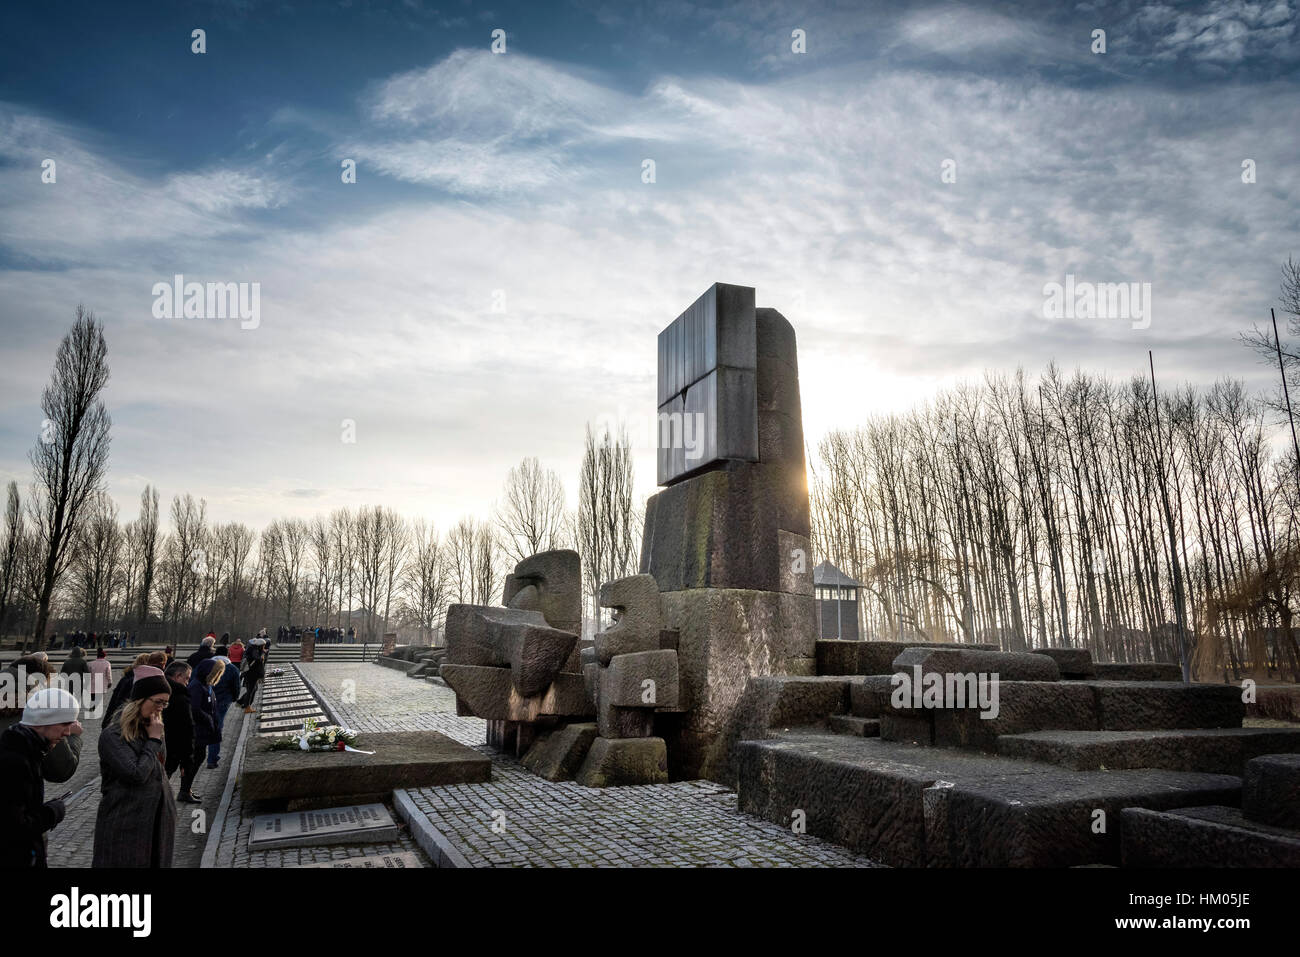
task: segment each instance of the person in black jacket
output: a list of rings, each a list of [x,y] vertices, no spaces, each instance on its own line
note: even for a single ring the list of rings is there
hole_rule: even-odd
[[[216,638],[211,633],[203,638],[197,650],[189,656],[187,660],[192,669],[197,669],[200,663],[205,660],[212,658],[215,654],[214,647],[216,643]]]
[[[27,701],[21,722],[7,729],[0,736],[0,867],[39,868],[47,866],[46,833],[61,822],[66,810],[62,800],[45,800],[41,764],[46,754],[72,731],[77,722],[80,706],[75,696],[62,688],[45,688],[32,695]]]
[[[220,679],[225,667],[224,662],[215,658],[209,658],[200,662],[187,688],[194,728],[194,746],[191,753],[192,763],[184,768],[177,800],[186,803],[200,803],[200,795],[193,792],[192,785],[198,769],[205,756],[208,745],[220,740],[216,718],[216,698],[213,686]]]
[[[166,754],[165,773],[169,780],[178,767],[183,768],[183,775],[191,770],[189,766],[195,750],[194,737],[194,721],[190,706],[188,686],[191,675],[190,665],[183,661],[174,661],[164,670],[171,690],[170,699],[163,713],[165,750]]]

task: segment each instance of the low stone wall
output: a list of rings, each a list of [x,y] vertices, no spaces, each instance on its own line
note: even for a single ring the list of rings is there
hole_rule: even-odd
[[[396,658],[380,656],[375,659],[376,663],[384,667],[390,668],[408,673],[418,666],[420,662],[406,661]]]

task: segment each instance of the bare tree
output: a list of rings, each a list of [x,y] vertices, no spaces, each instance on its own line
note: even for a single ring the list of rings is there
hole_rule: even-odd
[[[19,556],[24,530],[24,524],[17,481],[9,481],[7,489],[7,500],[2,533],[3,537],[0,541],[0,635],[5,634],[5,626],[11,606],[11,598],[18,589]]]
[[[34,471],[34,488],[29,504],[33,528],[44,557],[33,632],[38,648],[46,647],[51,598],[56,585],[68,567],[70,547],[91,496],[103,489],[108,465],[111,420],[100,396],[108,382],[107,348],[102,326],[85,308],[78,305],[74,324],[57,349],[52,377],[43,394],[42,405],[46,418],[42,425],[42,435],[29,455]]]
[[[561,547],[564,539],[565,501],[562,483],[554,471],[541,468],[538,458],[525,459],[508,473],[503,492],[503,501],[498,512],[497,522],[501,531],[500,544],[510,560],[516,563],[533,554]]]
[[[137,539],[139,563],[138,592],[138,623],[142,627],[148,623],[151,597],[155,583],[159,538],[159,491],[151,485],[147,485],[141,494],[141,506],[137,529]]]
[[[118,509],[107,494],[99,493],[92,500],[85,519],[78,530],[72,565],[73,588],[81,608],[82,627],[88,632],[99,631],[101,621],[111,610],[114,591],[120,583],[120,568],[122,545],[122,533],[117,519]]]
[[[428,643],[432,643],[445,612],[449,594],[447,565],[442,544],[434,528],[420,518],[412,525],[411,542],[411,558],[404,573],[404,613],[416,626],[420,643],[425,643],[425,635],[428,634]]]
[[[630,441],[624,430],[615,438],[607,428],[598,439],[589,425],[586,430],[584,454],[580,471],[576,536],[592,611],[592,621],[598,626],[601,614],[598,599],[600,584],[634,573],[638,561],[640,545],[640,530],[633,513],[633,471]]]

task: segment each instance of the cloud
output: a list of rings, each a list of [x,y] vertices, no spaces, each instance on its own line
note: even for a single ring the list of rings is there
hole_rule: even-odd
[[[337,160],[321,181],[302,157],[145,175],[112,140],[19,109],[0,113],[8,165],[1,169],[0,314],[15,372],[0,388],[0,415],[8,433],[25,434],[60,331],[81,299],[109,322],[115,475],[207,496],[214,512],[259,523],[292,507],[306,513],[359,502],[352,488],[441,524],[487,506],[509,466],[534,453],[563,474],[572,496],[585,423],[653,414],[655,334],[714,280],[750,284],[797,327],[808,437],[922,399],[952,380],[1052,358],[1127,375],[1152,347],[1170,380],[1265,375],[1231,338],[1266,311],[1297,223],[1296,132],[1275,122],[1300,106],[1293,85],[1248,83],[1178,91],[1140,84],[1098,89],[1019,76],[957,76],[945,71],[840,65],[761,81],[703,73],[654,74],[636,93],[593,71],[524,56],[463,52],[376,83],[360,100],[360,124],[283,106],[275,117],[281,127],[307,116],[331,154],[356,156],[363,187],[338,184]],[[260,282],[263,320],[255,331],[212,320],[152,320],[147,289],[174,269],[200,279]],[[1052,323],[1042,318],[1043,285],[1072,273],[1082,280],[1152,282],[1156,318],[1146,332],[1118,323]],[[1000,20],[982,18],[966,50],[952,31],[914,34],[911,46],[965,57],[1023,42],[1033,31],[999,39]],[[37,170],[46,143],[75,158],[56,190],[43,193]],[[653,454],[638,450],[639,493],[651,490]],[[1240,182],[1242,158],[1258,161],[1259,183]],[[656,159],[657,183],[641,182],[641,160]],[[956,161],[956,183],[940,180],[943,160]],[[0,467],[24,475],[19,448]],[[356,443],[341,441],[342,420],[355,422]],[[125,509],[139,492],[134,486],[117,490]],[[295,162],[312,174],[289,178]]]

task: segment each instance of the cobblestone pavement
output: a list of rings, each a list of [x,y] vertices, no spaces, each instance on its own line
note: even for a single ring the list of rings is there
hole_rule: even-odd
[[[571,782],[549,783],[485,744],[485,721],[455,715],[453,692],[374,664],[309,663],[298,667],[324,698],[337,719],[358,731],[437,730],[493,758],[493,779],[490,783],[410,789],[409,794],[434,827],[474,866],[598,866],[865,867],[878,865],[845,849],[738,812],[736,792],[708,781],[600,789],[586,788]]]
[[[60,825],[48,834],[48,862],[50,867],[89,868],[92,863],[95,824],[100,795],[100,775],[97,745],[102,719],[83,718],[83,744],[78,769],[72,780],[65,784],[46,784],[47,799],[93,782],[96,788],[71,808]],[[200,768],[193,785],[203,802],[199,805],[177,803],[177,821],[173,858],[173,867],[198,867],[207,841],[208,830],[219,803],[231,766],[235,748],[245,716],[239,706],[231,705],[224,726],[220,762],[217,769]],[[179,768],[171,778],[174,793],[178,792],[181,773]]]

